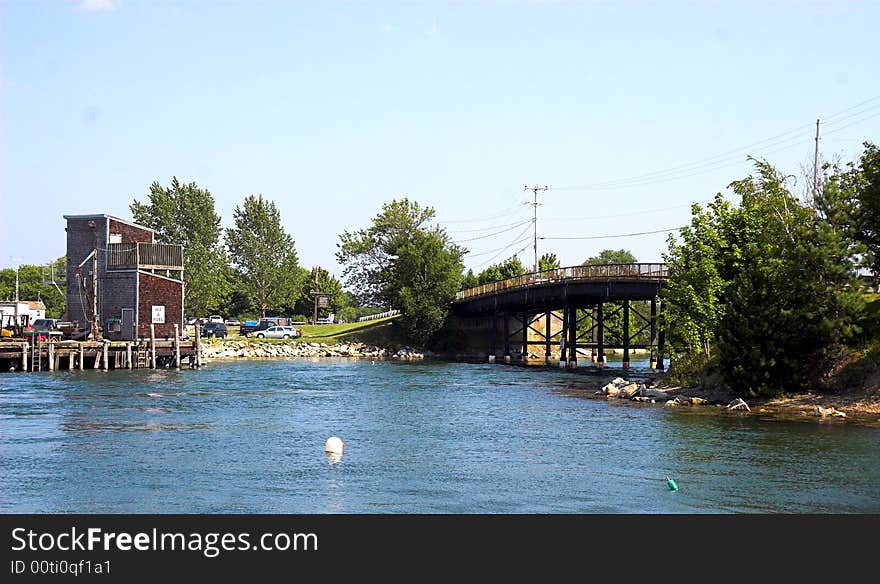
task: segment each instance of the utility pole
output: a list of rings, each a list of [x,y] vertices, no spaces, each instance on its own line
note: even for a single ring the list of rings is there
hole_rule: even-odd
[[[813,206],[815,210],[817,205],[817,201],[819,185],[819,171],[818,167],[819,159],[819,142],[820,122],[817,118],[816,125],[815,145],[814,164],[813,198]]]
[[[546,185],[542,187],[537,186],[537,185],[530,187],[526,185],[523,191],[532,191],[535,199],[530,203],[525,203],[532,205],[534,210],[533,222],[534,234],[534,265],[533,272],[539,272],[538,259],[538,254],[537,243],[538,239],[537,234],[537,209],[540,203],[538,201],[538,191],[546,191],[549,189]]]

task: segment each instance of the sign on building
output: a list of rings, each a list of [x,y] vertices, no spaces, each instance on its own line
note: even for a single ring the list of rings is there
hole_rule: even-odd
[[[330,303],[329,302],[329,298],[330,297],[321,295],[317,299],[317,303],[319,308],[324,308],[329,307]]]
[[[165,305],[155,306],[155,304],[152,308],[152,324],[165,324]]]

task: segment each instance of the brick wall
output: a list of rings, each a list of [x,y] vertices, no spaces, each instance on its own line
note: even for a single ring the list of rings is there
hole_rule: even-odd
[[[111,219],[110,220],[109,230],[111,234],[116,233],[123,235],[121,243],[154,243],[154,235],[152,231],[148,229],[138,227]]]
[[[94,248],[105,249],[107,228],[106,219],[101,218],[91,219],[68,219],[66,228],[67,234],[67,301],[68,311],[67,320],[78,321],[84,327],[90,320],[91,309],[88,297],[81,288],[76,273],[77,266]],[[100,277],[104,273],[106,254],[98,252],[99,299],[101,291]],[[93,265],[91,260],[82,267],[82,273],[86,278],[87,290],[91,283],[89,276]],[[88,225],[90,221],[94,223],[94,228]],[[86,307],[84,311],[82,307],[84,303]]]
[[[174,323],[179,325],[182,332],[183,318],[182,310],[183,294],[183,283],[143,272],[139,272],[138,336],[148,338],[150,334],[150,324],[152,320],[152,306],[161,305],[165,307],[165,324],[155,324],[155,333],[157,338],[173,338],[174,332]]]

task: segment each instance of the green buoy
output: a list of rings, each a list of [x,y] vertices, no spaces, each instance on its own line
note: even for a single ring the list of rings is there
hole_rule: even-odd
[[[677,485],[674,480],[667,476],[666,475],[667,484],[668,486],[670,491],[677,491],[679,490]]]

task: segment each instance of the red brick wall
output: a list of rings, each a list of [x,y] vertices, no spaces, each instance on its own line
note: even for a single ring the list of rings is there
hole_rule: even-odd
[[[110,219],[109,231],[111,234],[118,233],[122,235],[122,243],[153,243],[153,233],[149,230],[140,228],[124,223]]]
[[[150,337],[150,324],[152,320],[152,305],[165,305],[165,324],[155,324],[155,334],[157,338],[174,338],[174,323],[180,325],[182,333],[183,316],[182,311],[183,283],[145,273],[139,272],[138,336],[146,338]]]

